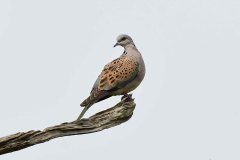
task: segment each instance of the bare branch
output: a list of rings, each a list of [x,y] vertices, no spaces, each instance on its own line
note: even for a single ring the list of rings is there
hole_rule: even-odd
[[[68,122],[58,125],[46,128],[42,131],[37,130],[37,131],[33,130],[26,132],[20,132],[15,134],[0,138],[0,155],[12,152],[19,150],[41,143],[43,143],[52,139],[60,137],[67,136],[85,134],[101,131],[108,128],[113,127],[122,123],[130,119],[133,113],[135,106],[135,104],[132,99],[128,99],[120,102],[113,107],[106,110],[100,112],[86,119],[83,119],[79,121]]]

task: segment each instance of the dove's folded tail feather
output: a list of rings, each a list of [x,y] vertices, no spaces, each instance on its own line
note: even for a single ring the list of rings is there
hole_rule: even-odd
[[[89,104],[86,106],[85,106],[77,119],[78,120],[82,119],[82,118],[86,112],[92,105],[91,103]]]
[[[92,103],[93,103],[93,98],[92,100],[91,96],[90,96],[84,100],[80,105],[82,107],[84,107]],[[108,95],[106,96],[105,96],[99,99],[94,101],[94,103],[96,103],[106,99],[112,96]]]
[[[88,98],[83,101],[80,105],[82,107],[84,107],[88,105],[89,103],[90,105],[91,100],[90,95]]]
[[[110,97],[112,96],[108,95],[106,96],[101,98],[96,100],[97,99],[92,99],[92,97],[90,96],[81,103],[80,106],[84,107],[82,111],[77,119],[78,120],[80,120],[84,115],[89,108],[95,103],[101,101]]]

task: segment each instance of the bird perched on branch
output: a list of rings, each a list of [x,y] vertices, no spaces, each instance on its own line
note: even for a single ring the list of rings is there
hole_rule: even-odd
[[[145,65],[142,56],[136,47],[131,37],[125,34],[123,34],[117,37],[117,42],[114,47],[118,46],[122,46],[124,48],[124,52],[120,57],[105,65],[101,73],[98,77],[93,86],[89,97],[84,100],[80,105],[80,106],[84,107],[82,111],[77,120],[80,120],[88,109],[95,103],[96,103],[112,96],[121,95],[127,97],[129,92],[130,92],[137,88],[143,79],[145,75]]]

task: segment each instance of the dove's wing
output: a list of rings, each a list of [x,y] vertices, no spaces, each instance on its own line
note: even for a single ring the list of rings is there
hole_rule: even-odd
[[[89,97],[81,104],[81,106],[85,106],[90,103],[94,101],[95,102],[97,102],[107,98],[111,96],[111,92],[116,90],[122,88],[131,81],[137,76],[139,70],[139,66],[138,62],[131,57],[123,56],[122,56],[107,64],[102,71],[95,83],[93,87]]]
[[[135,60],[130,57],[126,57],[125,56],[118,58],[113,61],[105,66],[101,74],[100,75],[100,80],[98,86],[99,90],[108,90],[106,91],[117,89],[125,86],[125,84],[134,79],[138,72],[138,64]]]

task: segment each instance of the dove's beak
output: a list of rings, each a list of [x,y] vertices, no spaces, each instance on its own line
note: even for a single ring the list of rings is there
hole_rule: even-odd
[[[118,41],[113,47],[115,47],[119,45]]]

